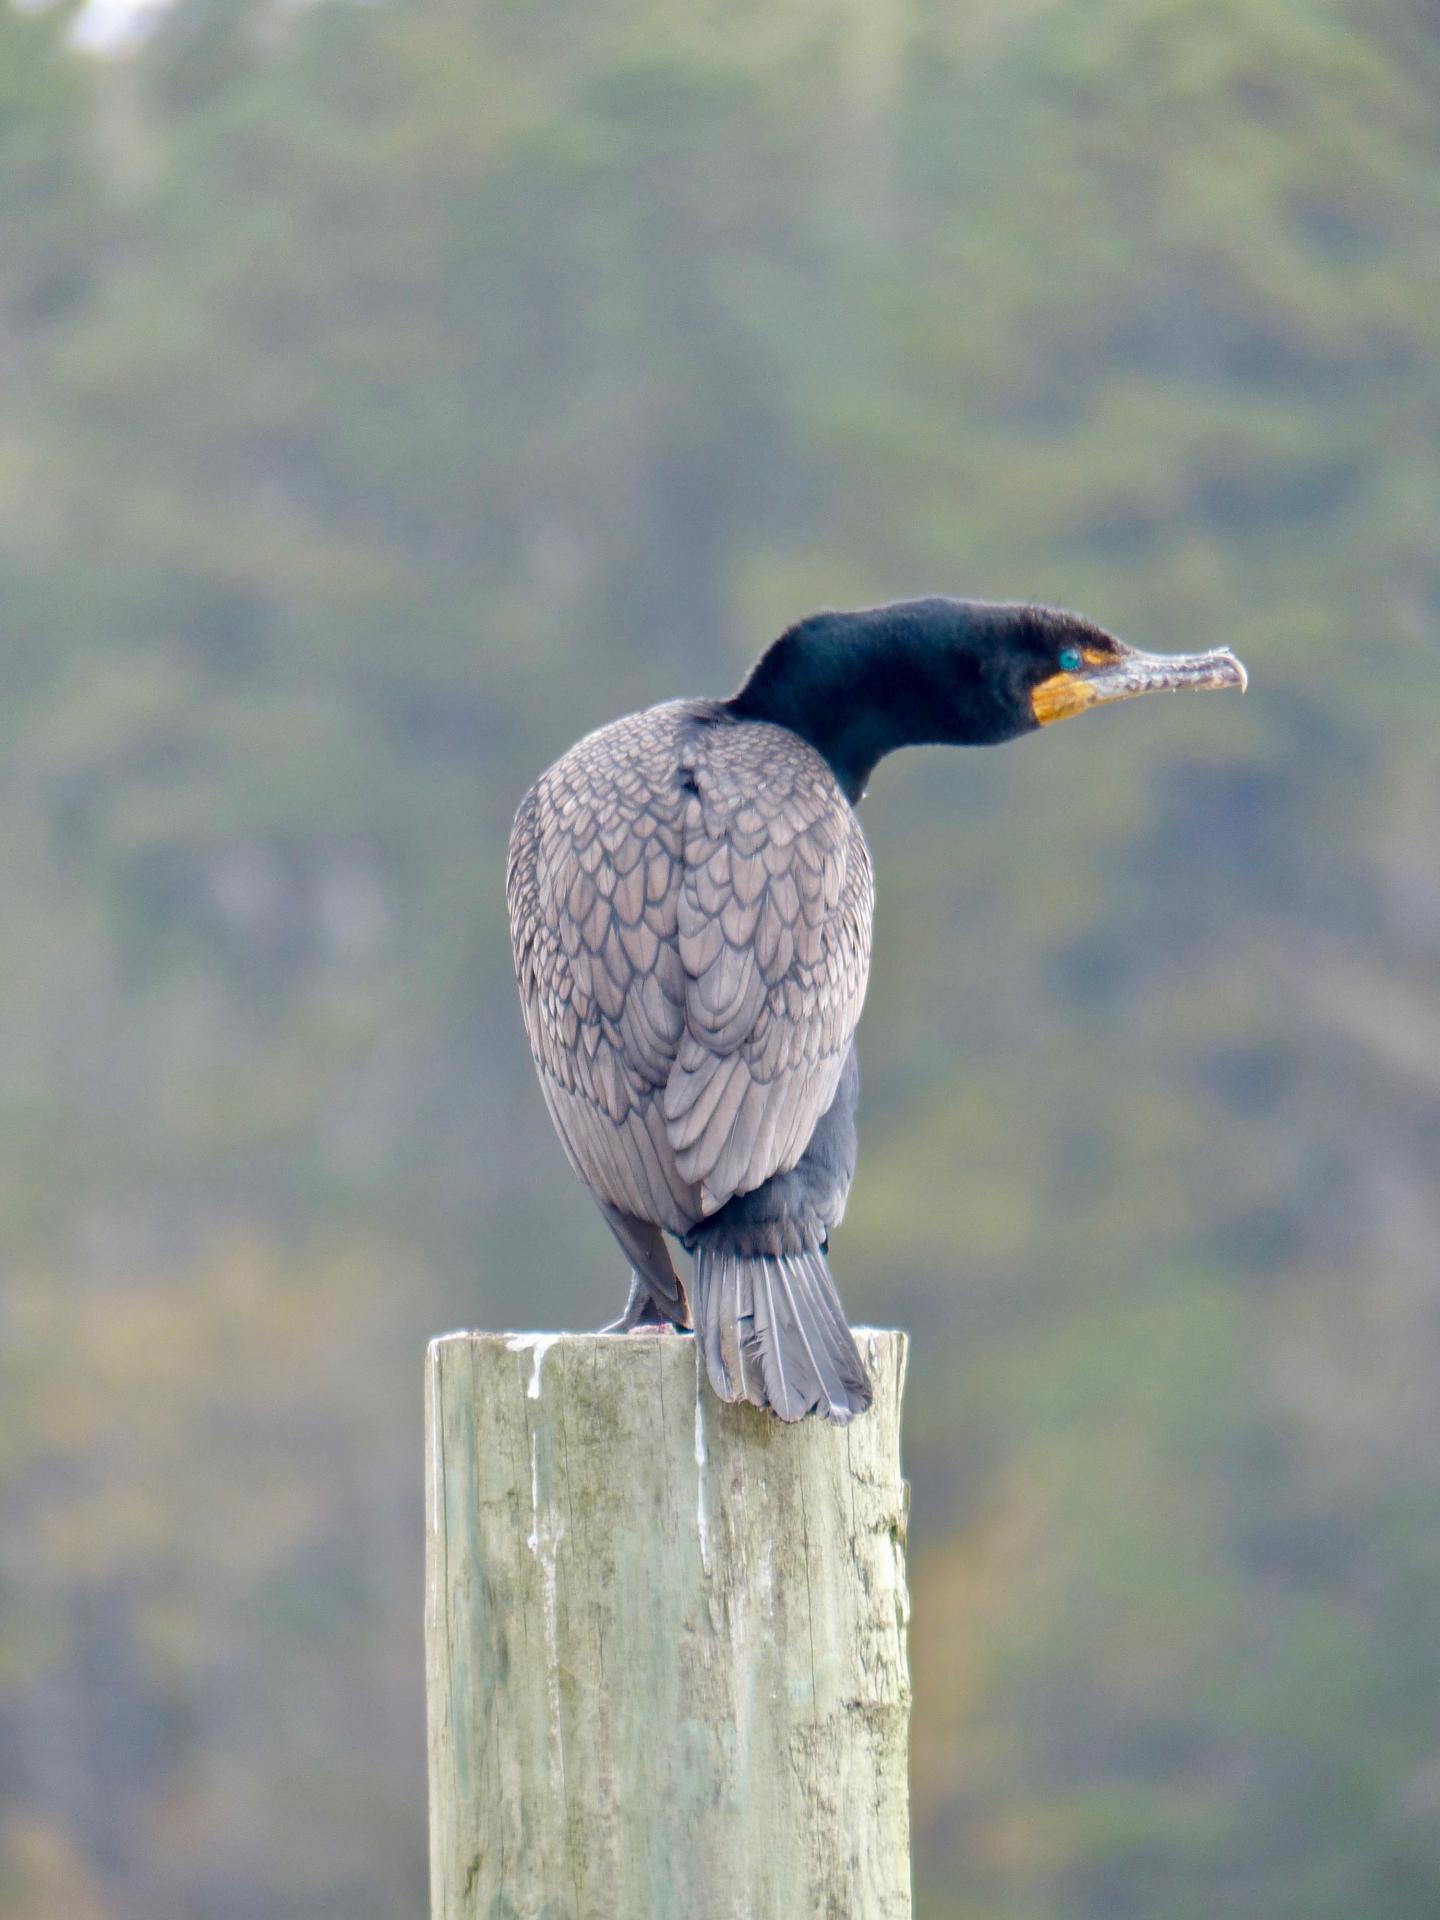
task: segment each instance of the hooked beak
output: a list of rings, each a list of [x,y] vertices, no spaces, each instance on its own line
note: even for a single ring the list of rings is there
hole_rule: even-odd
[[[1118,658],[1086,650],[1082,665],[1073,671],[1061,672],[1039,683],[1031,692],[1035,720],[1041,727],[1099,706],[1158,691],[1246,689],[1249,680],[1243,664],[1227,647],[1196,654],[1161,655],[1125,647]]]

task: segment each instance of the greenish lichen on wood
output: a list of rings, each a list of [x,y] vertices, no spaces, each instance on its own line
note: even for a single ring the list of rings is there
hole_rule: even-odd
[[[725,1406],[697,1376],[694,1341],[676,1335],[448,1336],[430,1344],[427,1372],[427,1671],[433,1920],[902,1920],[911,1913],[906,1759],[909,1715],[904,1485],[898,1448],[906,1336],[865,1330],[856,1335],[876,1383],[875,1407],[846,1429],[811,1421],[788,1427],[748,1406]]]

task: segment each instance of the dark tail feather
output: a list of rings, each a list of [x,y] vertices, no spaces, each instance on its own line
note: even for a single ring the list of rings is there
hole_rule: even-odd
[[[693,1287],[695,1323],[713,1388],[721,1398],[770,1408],[783,1420],[796,1421],[815,1411],[842,1425],[871,1405],[872,1388],[846,1320],[823,1254],[816,1250],[796,1254],[743,1256],[712,1248],[702,1241],[696,1250]]]

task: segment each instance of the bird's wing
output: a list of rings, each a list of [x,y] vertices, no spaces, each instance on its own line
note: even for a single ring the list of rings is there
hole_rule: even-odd
[[[511,837],[507,882],[513,951],[526,1029],[549,1111],[574,1168],[603,1202],[641,1220],[681,1233],[700,1216],[699,1196],[678,1171],[660,1104],[685,1021],[686,979],[678,948],[676,919],[683,867],[685,796],[677,784],[677,742],[684,710],[663,707],[616,722],[583,740],[541,778],[522,804]]]
[[[769,724],[750,722],[699,730],[689,750],[681,887],[677,907],[678,953],[684,972],[684,1028],[662,1100],[669,1138],[682,1177],[699,1188],[704,1215],[797,1163],[834,1094],[863,1001],[868,970],[873,893],[869,856],[858,821],[823,759],[794,734]]]

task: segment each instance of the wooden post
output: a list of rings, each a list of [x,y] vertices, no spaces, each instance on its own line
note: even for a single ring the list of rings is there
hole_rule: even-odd
[[[906,1759],[910,1697],[906,1661],[905,1490],[898,1435],[907,1338],[899,1332],[859,1332],[876,1388],[874,1408],[845,1429],[810,1420],[791,1428],[747,1406],[725,1406],[696,1375],[696,1342],[674,1334],[519,1336],[455,1333],[430,1344],[427,1383],[427,1658],[432,1920],[903,1920],[911,1911]]]

